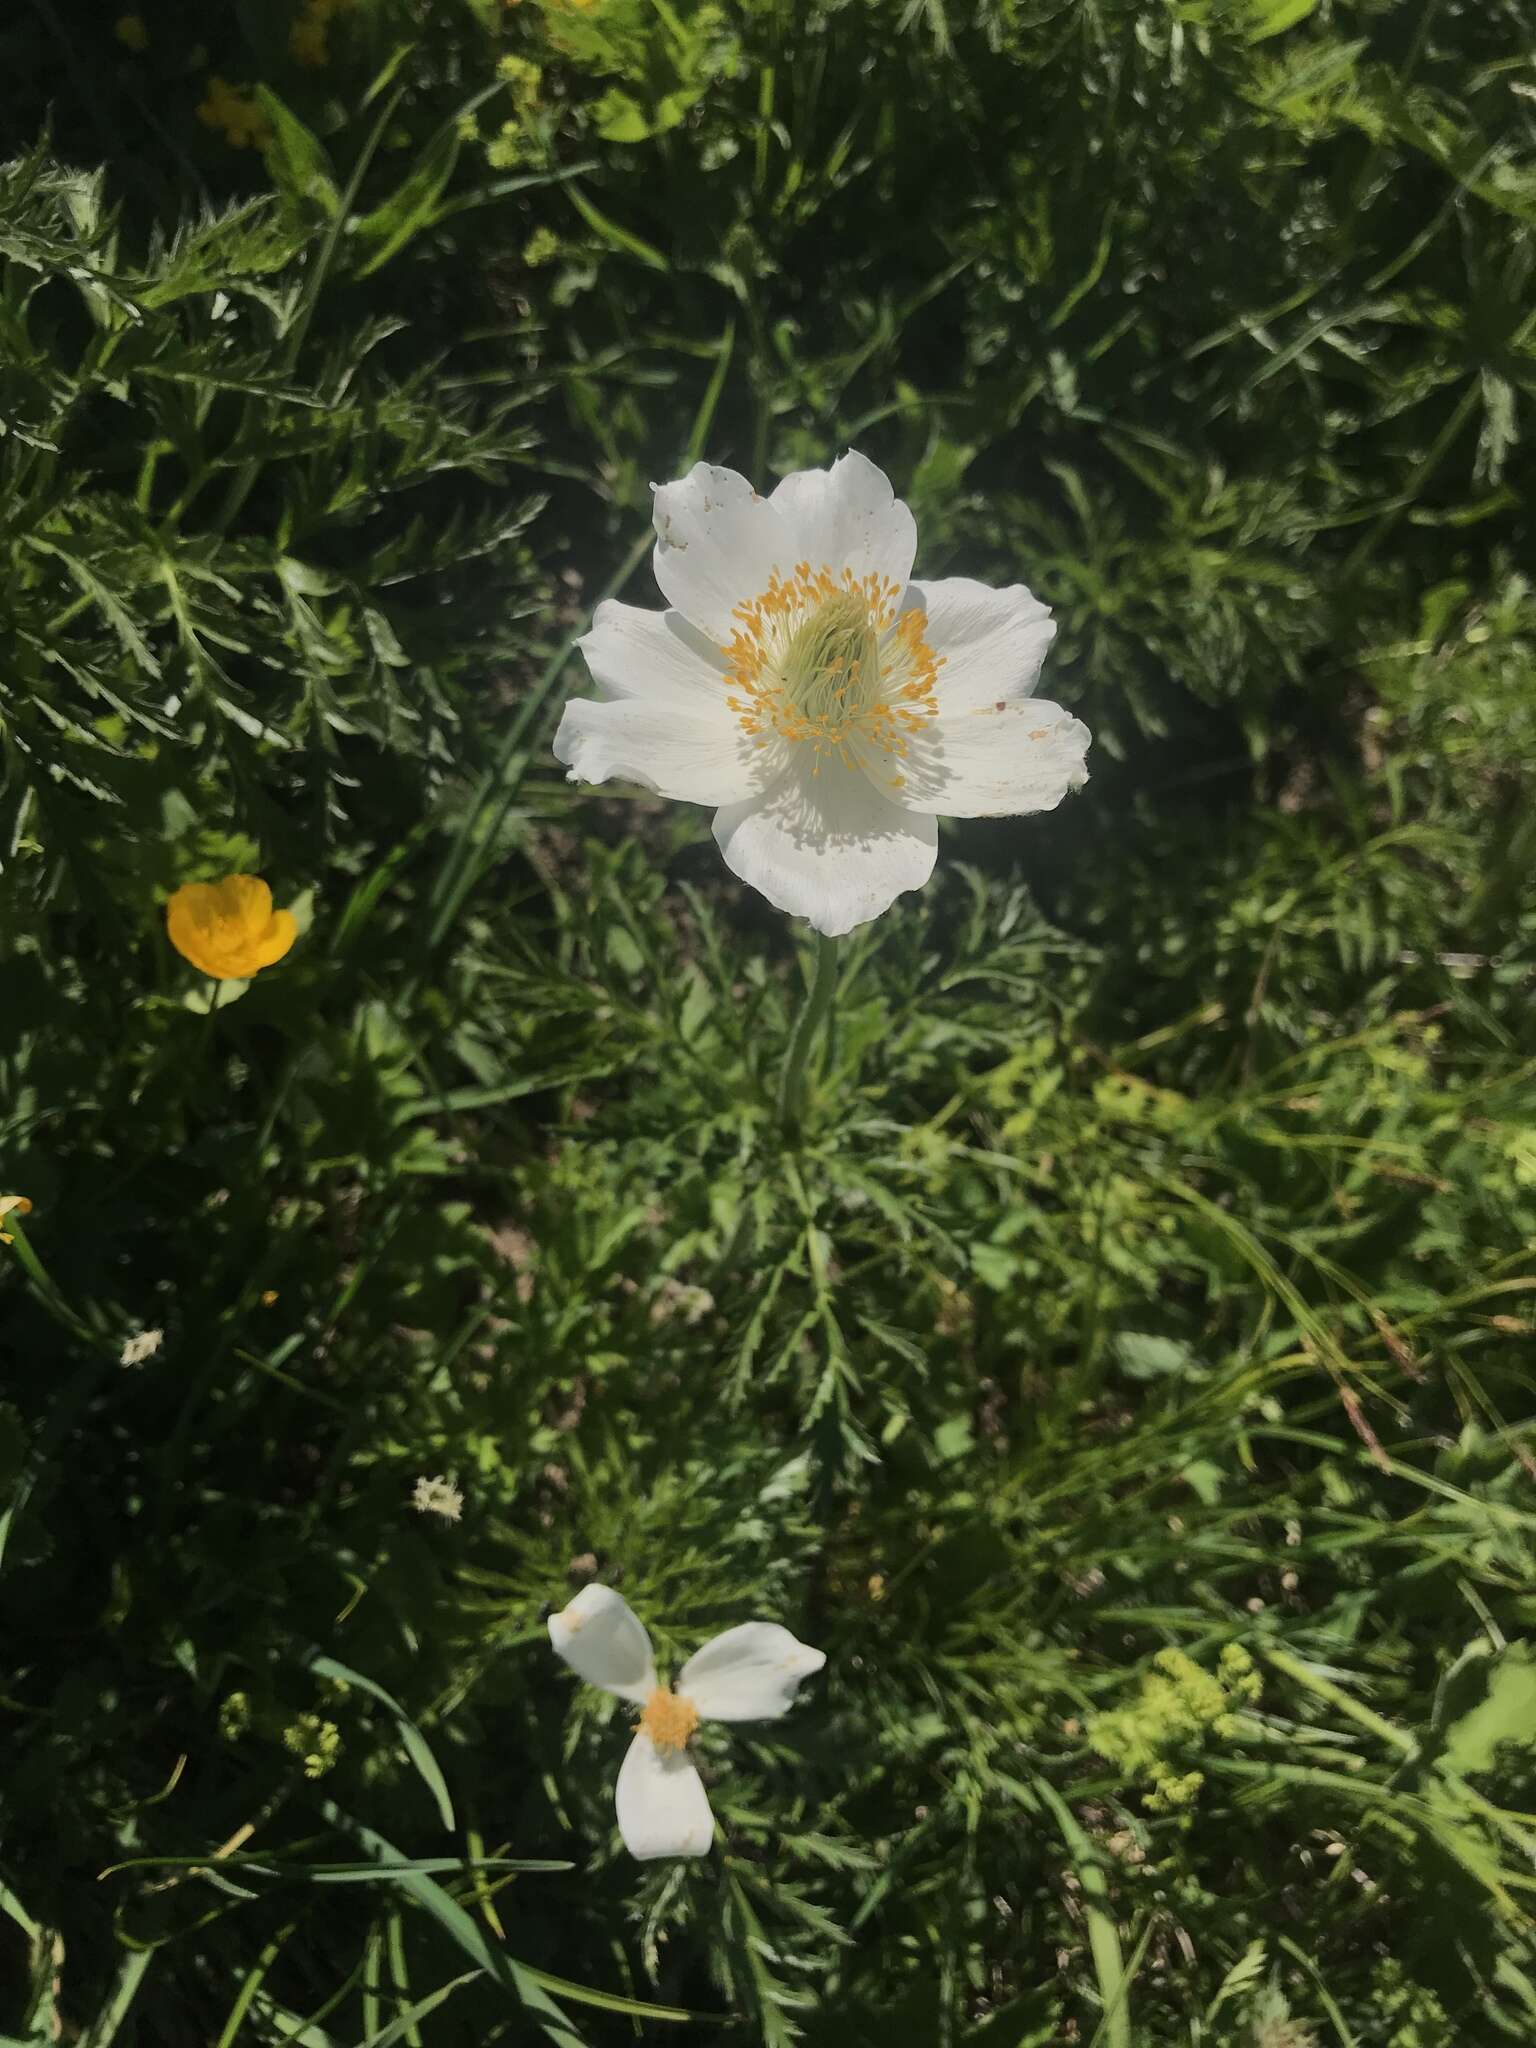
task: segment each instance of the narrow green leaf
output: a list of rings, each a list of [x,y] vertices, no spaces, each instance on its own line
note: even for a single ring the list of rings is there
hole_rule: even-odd
[[[413,2003],[382,2029],[369,2032],[357,2048],[394,2048],[394,2044],[406,2038],[419,2020],[438,2008],[461,1988],[480,1979],[484,1972],[471,1969]]]
[[[1074,1871],[1081,1886],[1089,1936],[1089,1944],[1104,2012],[1104,2037],[1110,2048],[1133,2048],[1128,1979],[1118,1929],[1106,1904],[1110,1889],[1096,1851],[1056,1789],[1042,1778],[1035,1778],[1034,1787],[1054,1815],[1073,1861]]]
[[[270,137],[264,152],[267,166],[279,188],[292,199],[318,205],[327,216],[335,217],[341,204],[340,195],[328,157],[318,138],[270,87],[263,84],[257,87],[257,97],[269,123]]]
[[[384,265],[414,237],[441,217],[440,201],[456,167],[462,145],[464,119],[501,88],[495,84],[470,97],[433,135],[400,185],[381,205],[350,223],[350,232],[359,240],[378,244],[359,270],[359,276],[367,277]]]
[[[580,1985],[520,1962],[501,1950],[492,1948],[480,1926],[461,1905],[429,1877],[403,1868],[408,1861],[384,1838],[327,1801],[321,1807],[327,1819],[381,1859],[387,1873],[400,1889],[431,1915],[462,1951],[497,1982],[515,1991],[529,2009],[539,2014],[556,2040],[580,2045],[580,2038],[548,1994],[553,1993],[568,2000],[634,2017],[688,2023],[696,2017],[684,2009],[652,2004]]]
[[[306,1667],[321,1677],[330,1678],[365,1691],[386,1706],[396,1718],[403,1745],[436,1803],[443,1826],[451,1831],[457,1825],[453,1806],[444,1777],[425,1739],[404,1709],[381,1685],[330,1656],[313,1649],[305,1659]]]
[[[588,225],[613,247],[634,256],[649,267],[667,273],[672,268],[666,257],[652,245],[616,223],[598,209],[576,185],[570,184],[565,187],[567,195]]]
[[[1246,40],[1255,43],[1276,35],[1293,26],[1313,13],[1319,0],[1247,0],[1246,18],[1242,25]]]
[[[155,1954],[155,1950],[145,1949],[128,1953],[121,1963],[106,2004],[82,2037],[80,2048],[109,2048],[126,2018]]]

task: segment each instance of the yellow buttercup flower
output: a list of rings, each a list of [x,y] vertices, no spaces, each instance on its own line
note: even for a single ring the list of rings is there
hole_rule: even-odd
[[[25,1216],[32,1212],[33,1205],[30,1199],[22,1195],[9,1194],[0,1196],[0,1222],[9,1215]],[[0,1244],[10,1245],[14,1240],[10,1233],[0,1229]]]
[[[329,48],[324,17],[307,15],[294,22],[290,31],[290,51],[297,61],[312,68],[321,68],[329,63]]]
[[[130,51],[142,54],[149,46],[150,39],[147,27],[142,17],[137,14],[125,14],[115,22],[114,33],[117,40]]]
[[[328,25],[334,17],[350,10],[355,4],[355,0],[306,0],[290,27],[289,40],[290,52],[298,62],[312,68],[322,68],[330,62],[331,52],[327,34]]]
[[[206,126],[222,130],[228,143],[237,148],[264,144],[270,137],[269,125],[249,87],[231,85],[221,77],[211,76],[208,81],[205,97],[196,110],[197,118]]]
[[[178,888],[167,903],[167,933],[177,951],[203,973],[217,979],[245,979],[280,960],[290,949],[298,933],[294,917],[288,910],[273,910],[270,886],[259,877],[236,874],[215,883],[187,883]]]

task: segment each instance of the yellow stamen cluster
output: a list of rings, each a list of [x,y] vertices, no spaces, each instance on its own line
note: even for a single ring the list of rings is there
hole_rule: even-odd
[[[910,741],[937,712],[936,679],[941,662],[924,639],[927,617],[920,608],[897,612],[902,590],[893,580],[872,574],[861,578],[800,562],[786,579],[775,567],[762,594],[734,608],[735,632],[722,650],[728,661],[729,704],[745,734],[761,747],[775,737],[794,743],[808,742],[816,757],[813,774],[829,754],[852,766],[851,748],[870,747],[886,757],[888,766],[907,753]]]
[[[291,26],[289,40],[291,53],[298,62],[312,68],[321,68],[329,63],[331,55],[328,38],[328,28],[334,16],[346,11],[354,4],[354,0],[305,0],[305,4]]]
[[[659,1686],[650,1695],[642,1712],[639,1727],[660,1753],[677,1753],[683,1750],[699,1725],[699,1712],[689,1699]]]
[[[242,86],[232,86],[221,77],[209,77],[205,97],[196,109],[197,117],[205,126],[221,130],[230,146],[238,148],[265,144],[270,135],[269,125],[250,88]]]
[[[125,14],[116,21],[114,28],[115,37],[125,48],[140,55],[149,48],[150,40],[148,29],[142,17],[137,14]]]

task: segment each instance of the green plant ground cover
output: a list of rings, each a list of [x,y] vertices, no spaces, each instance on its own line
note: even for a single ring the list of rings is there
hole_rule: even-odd
[[[1,1194],[0,1409],[0,2042],[158,2048],[687,2040],[865,2048],[1430,2048],[1536,2040],[1536,968],[1531,406],[1536,389],[1536,22],[1516,0],[485,0],[112,7],[20,0],[0,19],[0,986]],[[832,1005],[787,1121],[779,1086],[815,943],[725,873],[699,809],[565,781],[548,747],[597,600],[653,604],[649,489],[705,455],[767,484],[854,445],[882,464],[918,516],[920,574],[1028,582],[1057,612],[1045,687],[1094,729],[1090,785],[1052,816],[945,826],[934,882],[839,945]],[[622,1589],[670,1667],[739,1620],[781,1620],[828,1658],[789,1717],[701,1738],[718,1836],[706,1860],[633,1863],[612,1824],[626,1714],[552,1657],[544,1619],[594,1579]],[[282,963],[215,991],[166,942],[169,893],[237,870],[265,875],[301,930]]]

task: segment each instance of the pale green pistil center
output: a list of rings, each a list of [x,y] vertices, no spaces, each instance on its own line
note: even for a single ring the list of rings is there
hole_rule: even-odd
[[[841,591],[827,598],[795,630],[784,653],[781,677],[783,696],[809,729],[834,741],[876,699],[880,684],[879,644],[865,597],[853,591]]]
[[[778,742],[807,746],[817,773],[824,756],[836,756],[847,767],[859,762],[895,788],[902,786],[902,774],[890,772],[938,710],[934,684],[941,663],[923,637],[927,614],[913,605],[898,612],[902,587],[875,572],[863,576],[801,561],[787,578],[775,567],[763,592],[733,608],[733,632],[721,649],[727,660],[728,704],[746,738],[759,748]]]

